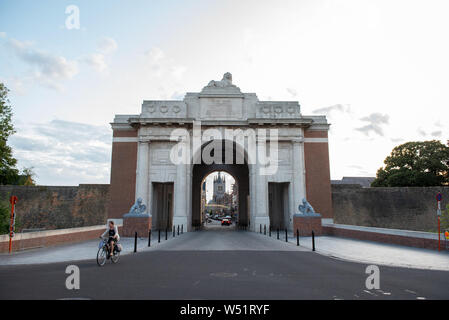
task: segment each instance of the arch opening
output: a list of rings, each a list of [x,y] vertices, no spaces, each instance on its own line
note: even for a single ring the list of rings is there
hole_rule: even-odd
[[[193,164],[192,173],[192,227],[196,229],[201,228],[203,225],[205,218],[202,211],[202,198],[201,200],[203,183],[206,177],[215,172],[225,172],[233,177],[235,183],[238,187],[237,193],[238,201],[238,211],[234,214],[235,218],[235,223],[239,226],[245,227],[249,225],[250,221],[249,206],[249,169],[245,156],[244,159],[244,163],[239,164],[236,160],[238,156],[242,155],[237,153],[243,151],[238,147],[234,141],[232,145],[232,150],[228,150],[228,154],[232,151],[233,163],[226,163],[225,159],[226,147],[230,145],[221,140],[224,143],[221,143],[221,157],[222,155],[221,163],[216,163],[206,164],[202,158],[200,162],[201,163]],[[202,153],[204,149],[210,142],[209,142],[202,145],[201,152]],[[212,150],[211,155],[212,157],[214,150]]]

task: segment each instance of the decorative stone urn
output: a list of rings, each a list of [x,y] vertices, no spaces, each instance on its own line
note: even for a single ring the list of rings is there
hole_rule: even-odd
[[[146,213],[146,206],[142,203],[142,199],[138,198],[135,204],[131,207],[130,211],[123,216],[123,226],[122,235],[125,237],[134,237],[136,231],[138,236],[139,237],[147,237],[152,225],[152,217],[150,213]]]

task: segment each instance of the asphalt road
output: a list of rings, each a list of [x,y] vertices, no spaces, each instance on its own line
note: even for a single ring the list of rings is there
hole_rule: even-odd
[[[104,267],[98,267],[95,260],[37,265],[5,266],[0,267],[0,299],[205,299],[414,299],[449,299],[449,272],[421,270],[380,266],[380,289],[367,290],[364,283],[369,274],[364,274],[367,265],[339,260],[320,255],[285,242],[254,233],[241,231],[201,231],[186,233],[148,251],[122,256],[118,264],[107,263]],[[80,270],[80,290],[67,290],[65,284],[67,275],[65,271],[68,264],[76,264]]]

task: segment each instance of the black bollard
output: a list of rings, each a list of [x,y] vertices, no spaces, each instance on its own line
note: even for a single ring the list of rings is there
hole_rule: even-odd
[[[288,232],[286,228],[285,231],[285,242],[288,242]]]
[[[299,246],[299,232],[298,228],[296,232],[297,242],[297,246]]]
[[[271,226],[270,224],[269,231],[269,237],[271,237]]]
[[[260,223],[260,235],[262,232],[262,225]]]
[[[279,241],[279,228],[277,228],[277,238]]]
[[[173,237],[175,237],[175,230],[176,230],[174,225],[173,228]]]
[[[180,234],[180,229],[178,224],[177,229],[177,233],[179,237]]]
[[[159,228],[158,233],[158,243],[160,243],[161,236],[160,238],[160,235],[161,231]]]
[[[166,226],[165,233],[165,240],[169,239],[168,238],[168,229]]]
[[[315,237],[313,229],[312,232],[312,251],[315,251]]]
[[[135,232],[134,247],[134,253],[137,252],[137,232]]]
[[[183,234],[183,225],[181,225],[181,234]]]
[[[266,235],[266,225],[264,225],[264,235]]]
[[[151,245],[151,228],[148,233],[148,247],[152,246]]]

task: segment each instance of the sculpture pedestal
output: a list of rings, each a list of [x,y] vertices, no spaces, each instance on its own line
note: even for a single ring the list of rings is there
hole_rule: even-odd
[[[321,215],[317,213],[313,214],[294,214],[293,219],[293,234],[295,238],[297,230],[299,230],[299,235],[303,237],[308,237],[312,235],[312,231],[314,231],[315,236],[320,236],[322,233]]]
[[[149,214],[136,214],[128,213],[123,216],[123,225],[122,236],[127,237],[134,237],[136,231],[138,236],[139,237],[148,237],[148,233],[151,228],[152,224],[152,216]]]

